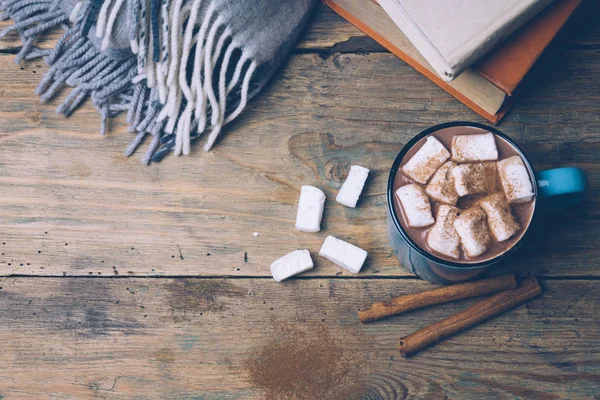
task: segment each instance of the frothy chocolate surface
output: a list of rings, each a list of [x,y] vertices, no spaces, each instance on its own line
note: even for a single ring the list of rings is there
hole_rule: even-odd
[[[512,248],[522,237],[531,222],[535,204],[535,199],[524,203],[516,203],[510,204],[510,210],[520,228],[509,239],[501,242],[493,241],[484,253],[476,257],[471,258],[467,257],[463,248],[459,245],[459,258],[457,259],[439,253],[427,246],[427,236],[433,225],[423,228],[414,228],[408,226],[403,210],[398,198],[394,195],[394,208],[404,230],[412,239],[415,243],[427,252],[439,258],[454,262],[469,264],[490,260],[502,254]],[[450,152],[452,145],[452,138],[457,135],[468,135],[488,133],[486,130],[474,127],[458,126],[439,130],[421,139],[407,152],[402,161],[400,167],[404,166],[410,159],[423,145],[429,136],[435,136]],[[489,192],[460,197],[456,205],[461,211],[476,207],[478,202],[484,197],[497,192],[504,193],[499,177],[495,174],[486,178],[486,184],[493,188]],[[502,160],[515,155],[520,156],[518,152],[509,142],[498,136],[494,135],[495,140],[498,151],[498,161]],[[419,184],[402,172],[402,168],[399,168],[395,178],[394,187],[394,193],[402,186],[413,183]],[[434,218],[438,213],[439,203],[430,197],[430,201]],[[535,183],[535,179],[530,176],[531,182]],[[423,188],[427,185],[420,184]]]

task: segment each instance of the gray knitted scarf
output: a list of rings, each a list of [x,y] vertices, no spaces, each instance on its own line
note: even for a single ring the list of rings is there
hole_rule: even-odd
[[[48,101],[65,85],[74,88],[57,110],[67,117],[89,97],[101,116],[101,133],[106,133],[107,119],[123,111],[127,112],[127,123],[136,136],[125,152],[129,157],[147,137],[151,138],[143,163],[157,162],[170,152],[187,155],[193,142],[207,131],[204,149],[208,151],[218,138],[223,126],[235,119],[244,109],[248,100],[260,91],[285,58],[308,19],[316,0],[0,0],[1,19],[12,19],[14,24],[0,32],[0,39],[13,31],[20,35],[23,45],[16,62],[44,57],[50,68],[36,88],[42,102]],[[66,31],[51,51],[35,48],[35,40],[57,25]]]

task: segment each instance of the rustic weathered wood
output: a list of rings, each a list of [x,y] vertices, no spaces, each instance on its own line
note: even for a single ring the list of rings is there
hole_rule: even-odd
[[[401,282],[393,280],[295,280],[280,284],[264,279],[152,279],[0,278],[0,340],[2,347],[0,354],[0,395],[6,399],[75,398],[125,399],[132,398],[209,399],[299,398],[304,399],[325,398],[332,399],[465,398],[466,394],[479,398],[597,398],[600,394],[600,353],[597,315],[600,299],[597,283],[577,280],[542,281],[544,292],[540,297],[493,320],[451,338],[409,360],[402,359],[397,349],[398,338],[466,308],[478,300],[440,305],[369,325],[359,323],[355,311],[377,300],[428,289],[432,285],[419,281]]]
[[[329,53],[336,52],[384,52],[384,48],[345,21],[325,5],[319,4],[314,17],[297,45],[297,51],[303,52],[308,51],[313,51]],[[562,46],[574,48],[584,48],[591,49],[600,43],[600,30],[595,29],[595,17],[600,9],[600,5],[592,1],[587,1],[579,12],[575,15],[559,38]],[[21,47],[17,34],[9,36],[0,42],[0,51],[17,52]],[[37,44],[41,48],[51,48],[54,42],[61,34],[61,30],[55,30],[40,39]],[[0,29],[9,25],[11,21],[0,21]]]
[[[326,6],[320,3],[313,19],[297,46],[299,51],[333,49],[335,51],[383,51],[383,48],[367,37],[361,32],[345,21]],[[22,47],[17,34],[11,34],[4,39],[0,41],[0,51],[5,51],[16,52]],[[61,36],[63,30],[57,29],[49,32],[46,36],[40,38],[36,45],[41,48],[49,48],[53,47],[53,43]],[[0,29],[10,25],[11,21],[0,21]]]
[[[268,90],[249,106],[245,114],[229,130],[213,152],[205,154],[196,146],[191,157],[168,160],[148,168],[139,164],[139,154],[127,160],[121,153],[133,136],[126,133],[123,119],[112,121],[109,136],[99,136],[97,114],[89,105],[67,120],[53,113],[57,103],[41,105],[32,91],[45,68],[40,62],[15,66],[10,55],[0,55],[0,127],[0,182],[3,188],[0,207],[0,274],[77,275],[99,274],[174,275],[210,275],[267,276],[271,261],[298,247],[317,252],[325,236],[333,233],[370,251],[369,262],[361,275],[407,275],[392,255],[387,241],[385,195],[387,172],[397,152],[414,135],[427,126],[453,120],[483,120],[390,54],[338,54],[324,59],[316,54],[296,54]],[[549,79],[519,101],[500,128],[520,142],[537,168],[576,164],[589,171],[592,190],[600,185],[600,153],[598,108],[590,104],[597,95],[600,58],[595,51],[569,50],[565,62],[554,64],[556,80]],[[598,276],[599,194],[594,189],[581,207],[553,216],[553,224],[536,237],[522,256],[511,260],[509,267],[545,275]],[[322,232],[312,236],[293,229],[298,191],[301,184],[314,184],[324,189],[329,198]],[[373,171],[358,209],[348,209],[332,201],[352,163],[368,166]],[[332,276],[341,271],[332,264],[315,256],[317,266],[309,275]]]
[[[597,310],[600,305],[598,238],[600,234],[600,125],[598,104],[600,57],[599,2],[588,1],[536,67],[514,108],[499,128],[520,142],[537,169],[576,164],[588,171],[592,190],[580,207],[536,221],[534,240],[502,269],[554,278],[540,280],[545,293],[531,303],[448,340],[408,361],[401,359],[396,348],[400,337],[466,308],[474,299],[429,308],[365,326],[360,324],[355,312],[379,301],[432,288],[431,284],[411,279],[377,279],[381,277],[409,277],[390,252],[385,228],[385,189],[387,172],[397,151],[420,130],[437,123],[455,120],[484,121],[322,5],[287,66],[229,130],[213,152],[204,155],[197,147],[191,156],[144,168],[137,155],[129,160],[120,155],[131,138],[121,118],[112,122],[109,136],[100,137],[96,112],[88,105],[68,120],[54,114],[57,102],[42,106],[32,91],[46,68],[42,60],[17,66],[11,61],[21,46],[12,35],[0,46],[0,124],[0,275],[57,275],[0,279],[0,399],[124,399],[133,398],[206,399],[362,398],[367,399],[424,398],[600,398]],[[300,279],[277,284],[267,277],[270,261],[295,248],[308,248],[315,254],[328,233],[361,245],[371,253],[363,273],[353,277],[315,255],[316,268]],[[308,183],[322,187],[329,198],[321,234],[301,234],[293,228],[299,186]],[[348,209],[332,201],[352,163],[368,166],[373,170],[358,209]],[[55,31],[38,44],[48,49],[60,33]],[[211,279],[169,278],[187,275],[215,277]],[[143,280],[123,275],[154,276]]]

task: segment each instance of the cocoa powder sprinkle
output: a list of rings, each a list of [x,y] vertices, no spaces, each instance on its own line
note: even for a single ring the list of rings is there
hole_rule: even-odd
[[[365,362],[345,352],[341,342],[346,339],[339,331],[335,335],[323,326],[313,327],[286,326],[279,330],[278,338],[273,337],[244,363],[250,384],[260,390],[264,400],[275,400],[292,399],[296,400],[329,399],[333,400],[358,399],[361,393],[360,378],[365,372],[359,370]]]

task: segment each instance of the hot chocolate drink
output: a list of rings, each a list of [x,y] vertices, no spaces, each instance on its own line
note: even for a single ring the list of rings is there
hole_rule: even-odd
[[[394,182],[394,207],[403,229],[417,245],[430,254],[448,261],[468,264],[486,261],[497,257],[512,248],[521,238],[530,224],[535,206],[535,182],[519,152],[505,139],[480,128],[456,126],[440,130],[418,141],[404,156]]]

